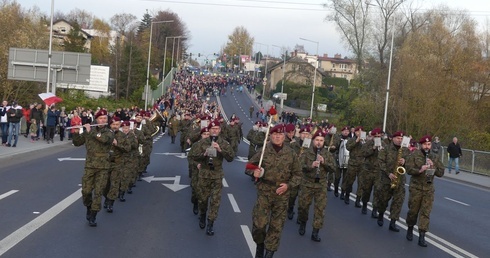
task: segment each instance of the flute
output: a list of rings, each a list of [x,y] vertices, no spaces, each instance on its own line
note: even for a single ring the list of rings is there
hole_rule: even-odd
[[[66,127],[65,130],[68,129],[79,129],[85,127],[82,125],[78,125],[74,126]],[[90,127],[100,126],[107,125],[109,124],[107,123],[103,123],[101,124],[91,124]]]

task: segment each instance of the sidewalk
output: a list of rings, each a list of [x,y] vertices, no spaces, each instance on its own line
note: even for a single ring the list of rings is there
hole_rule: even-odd
[[[20,134],[18,142],[16,147],[12,147],[0,146],[0,160],[3,159],[10,158],[16,155],[23,154],[35,151],[40,151],[44,150],[48,148],[70,144],[73,142],[69,141],[65,137],[64,141],[60,141],[58,134],[54,138],[54,143],[49,143],[49,144],[45,141],[41,140],[33,142],[30,142],[30,138],[27,138]]]
[[[462,171],[458,174],[457,173],[456,175],[454,170],[450,172],[449,174],[447,169],[445,169],[445,173],[443,177],[441,178],[447,178],[445,179],[457,181],[465,183],[490,189],[490,177],[488,176],[481,175]]]

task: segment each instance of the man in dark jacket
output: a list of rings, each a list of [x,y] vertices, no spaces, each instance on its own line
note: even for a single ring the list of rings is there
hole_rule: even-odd
[[[462,153],[460,145],[459,145],[457,137],[454,137],[452,142],[449,144],[447,148],[447,152],[449,153],[449,162],[447,168],[449,173],[451,173],[451,169],[453,161],[454,161],[455,165],[456,174],[459,174],[459,159],[462,155]]]
[[[44,120],[44,116],[42,108],[42,104],[38,104],[33,108],[31,110],[30,118],[36,120],[37,129],[36,136],[37,134],[37,139],[39,139],[41,125]]]
[[[17,141],[18,143],[18,138],[20,131],[20,121],[23,115],[22,108],[21,106],[17,105],[17,101],[13,101],[10,109],[8,109],[7,113],[7,117],[9,125],[8,140],[7,147],[16,147]],[[12,142],[12,138],[14,137],[15,139],[13,145],[11,144]]]

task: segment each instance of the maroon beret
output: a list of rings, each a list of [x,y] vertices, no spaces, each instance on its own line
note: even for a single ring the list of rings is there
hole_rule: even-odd
[[[205,127],[201,129],[200,134],[202,134],[206,132],[209,132],[209,128],[207,127]]]
[[[317,130],[313,136],[312,139],[315,139],[317,137],[325,137],[327,134],[328,133],[322,130]]]
[[[285,132],[287,133],[291,132],[295,130],[295,126],[292,124],[289,124],[285,125]]]
[[[311,131],[310,127],[306,126],[305,126],[301,128],[299,132],[300,133],[310,133]]]
[[[284,133],[285,131],[285,126],[283,124],[279,124],[270,129],[270,134],[277,133]]]
[[[395,132],[392,136],[393,138],[396,137],[400,137],[398,136],[403,137],[405,135],[403,131],[399,131]]]
[[[381,134],[382,132],[381,128],[374,128],[371,132],[370,134],[373,136],[375,136],[377,134]]]
[[[254,124],[254,125],[261,126],[262,126],[262,122],[260,121],[256,121]]]
[[[122,120],[120,118],[115,116],[116,117],[112,117],[110,124],[114,123],[112,122],[118,122]]]
[[[100,109],[95,115],[95,117],[96,119],[101,116],[107,116],[107,111],[104,109]]]
[[[209,123],[208,128],[211,129],[213,127],[220,127],[220,121],[216,119],[217,120],[211,121],[213,122]]]
[[[363,131],[363,127],[361,126],[357,126],[356,128],[355,126],[355,131],[359,131],[359,130]]]
[[[342,128],[342,131],[346,130],[350,130],[348,126],[346,126]]]
[[[333,124],[329,124],[327,128],[330,129],[333,127],[335,127],[335,125]]]
[[[130,126],[130,121],[123,121],[121,124],[121,126]]]
[[[142,117],[143,117],[145,112],[143,111],[141,111],[137,113],[136,112],[135,117],[141,116]]]
[[[422,137],[419,141],[420,144],[427,143],[425,142],[430,142],[432,141],[432,137],[430,135],[426,135]]]

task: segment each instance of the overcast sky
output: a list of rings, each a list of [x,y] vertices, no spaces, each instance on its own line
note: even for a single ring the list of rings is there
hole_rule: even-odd
[[[329,0],[150,0],[83,0],[79,1],[67,0],[55,0],[55,11],[67,13],[76,8],[85,10],[109,22],[110,17],[118,13],[130,13],[136,16],[140,21],[147,8],[150,13],[168,9],[178,14],[185,23],[191,35],[189,52],[205,55],[214,53],[219,51],[221,46],[226,44],[228,35],[238,26],[244,26],[257,42],[269,45],[269,54],[277,56],[280,50],[270,45],[284,46],[293,49],[296,44],[303,44],[306,51],[312,54],[316,53],[316,44],[299,40],[300,37],[319,42],[319,54],[327,53],[330,57],[337,53],[343,56],[352,56],[341,40],[340,35],[336,30],[333,23],[324,21],[329,10],[320,7]],[[481,23],[490,15],[490,6],[487,0],[422,0],[416,5],[425,10],[443,3],[452,8],[459,8],[469,10],[471,15]],[[17,0],[24,8],[30,8],[36,5],[46,14],[50,13],[51,0]],[[264,46],[256,45],[256,50],[267,52]]]

